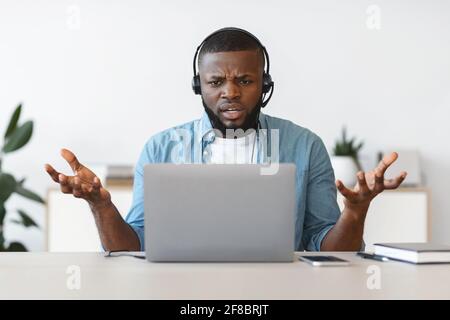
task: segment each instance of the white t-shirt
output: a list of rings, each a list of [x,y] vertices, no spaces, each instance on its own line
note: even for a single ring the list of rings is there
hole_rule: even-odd
[[[210,163],[219,164],[245,164],[256,163],[257,153],[256,133],[253,129],[250,133],[240,138],[230,139],[216,137],[214,142],[209,145],[211,154]]]

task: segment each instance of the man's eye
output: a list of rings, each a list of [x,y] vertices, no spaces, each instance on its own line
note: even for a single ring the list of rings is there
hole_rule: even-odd
[[[214,81],[210,81],[209,84],[214,87],[221,86],[219,85],[223,82],[220,80],[212,80]]]
[[[242,80],[241,79],[240,84],[244,85],[248,85],[252,83],[252,81],[250,80]]]

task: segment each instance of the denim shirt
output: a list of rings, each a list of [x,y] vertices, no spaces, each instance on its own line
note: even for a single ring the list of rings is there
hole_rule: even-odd
[[[296,167],[296,197],[297,209],[295,223],[295,250],[320,251],[321,243],[326,234],[336,223],[340,215],[340,210],[336,200],[337,192],[335,184],[334,175],[329,156],[321,139],[311,131],[286,120],[269,116],[261,113],[259,118],[260,126],[257,144],[257,163],[267,165],[269,169],[271,163],[294,163]],[[151,137],[145,145],[136,164],[133,189],[133,200],[131,208],[126,218],[126,222],[134,229],[140,241],[141,250],[145,250],[144,245],[144,166],[149,163],[209,163],[208,145],[212,143],[216,137],[207,114],[204,112],[202,118],[165,130]]]

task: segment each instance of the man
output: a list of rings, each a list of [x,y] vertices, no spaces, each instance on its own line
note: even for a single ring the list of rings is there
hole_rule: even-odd
[[[357,173],[357,185],[352,189],[347,188],[340,180],[334,181],[334,175],[326,149],[321,139],[309,130],[282,119],[271,117],[260,112],[264,97],[271,80],[264,71],[268,57],[260,42],[252,35],[243,30],[228,28],[214,33],[202,43],[198,58],[199,73],[193,90],[201,94],[204,111],[202,118],[164,131],[150,138],[142,151],[135,172],[133,204],[125,221],[111,200],[111,196],[94,173],[80,163],[71,151],[63,149],[61,153],[73,170],[74,176],[66,176],[47,164],[45,168],[54,181],[60,184],[61,191],[86,200],[93,213],[103,247],[107,250],[126,250],[135,251],[144,250],[143,170],[145,164],[163,162],[226,163],[267,163],[268,157],[259,143],[259,129],[278,131],[277,161],[295,163],[297,168],[296,194],[297,206],[295,250],[358,251],[363,243],[364,222],[371,200],[384,190],[397,188],[407,176],[405,171],[393,180],[384,180],[384,172],[398,158],[396,153],[386,156],[373,171]],[[340,213],[336,200],[336,187],[345,198],[345,209]],[[231,136],[229,130],[237,130]]]

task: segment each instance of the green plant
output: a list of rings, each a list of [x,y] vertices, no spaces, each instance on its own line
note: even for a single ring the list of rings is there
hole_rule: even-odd
[[[352,139],[348,140],[347,137],[346,127],[344,126],[342,130],[342,140],[337,140],[334,147],[333,152],[335,156],[348,156],[352,158],[357,166],[358,170],[362,170],[361,163],[360,165],[358,154],[363,146],[363,142],[356,144],[354,136]]]
[[[3,232],[7,214],[5,204],[11,195],[15,193],[26,198],[41,203],[45,203],[39,195],[24,187],[25,177],[18,180],[11,174],[3,171],[2,167],[4,156],[21,148],[29,142],[33,132],[33,122],[29,120],[19,126],[19,120],[22,108],[20,103],[13,113],[8,126],[4,135],[4,143],[0,150],[0,251],[28,251],[21,242],[12,242],[7,246]],[[20,224],[26,227],[38,227],[34,220],[26,213],[23,210],[17,209],[19,219],[9,221]]]

